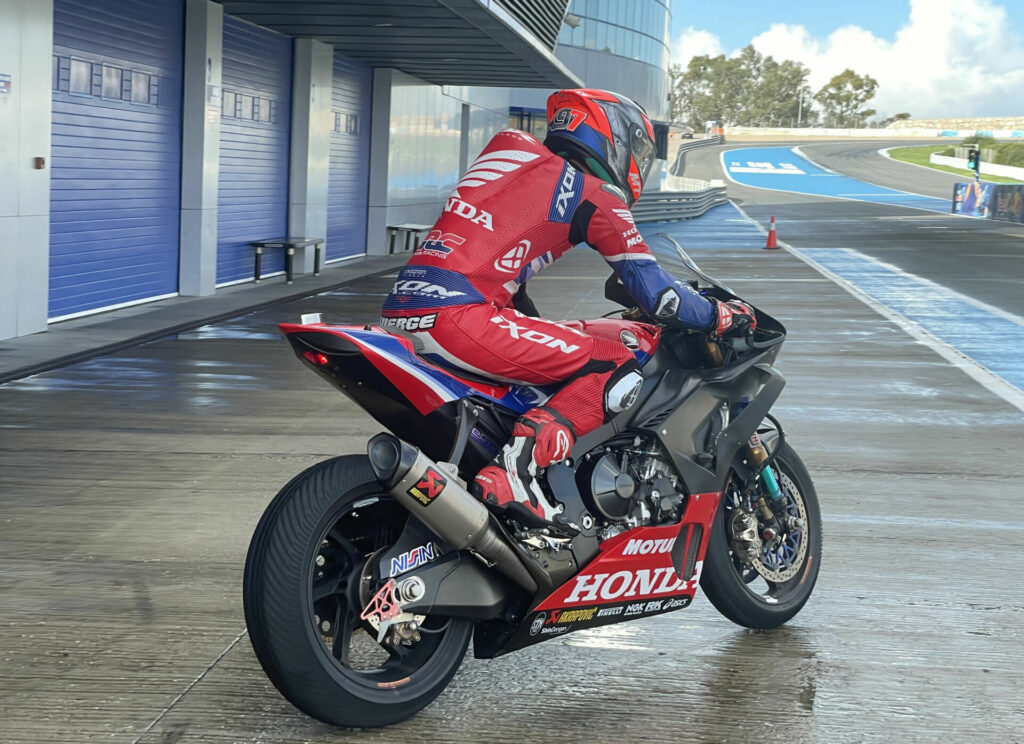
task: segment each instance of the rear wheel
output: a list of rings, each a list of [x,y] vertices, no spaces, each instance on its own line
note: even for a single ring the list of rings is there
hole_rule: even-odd
[[[393,545],[410,516],[379,485],[364,456],[344,456],[317,464],[292,480],[273,500],[262,517],[251,542],[245,568],[244,603],[247,626],[256,655],[272,683],[295,706],[319,720],[340,726],[375,727],[401,721],[415,714],[440,694],[454,675],[466,651],[473,625],[469,620],[429,616],[415,618],[416,640],[410,645],[378,644],[376,631],[359,616],[377,587],[368,585],[363,573],[369,557]]]
[[[772,468],[782,492],[781,518],[777,521],[781,529],[777,537],[767,542],[762,541],[764,525],[742,484],[733,482],[726,491],[714,522],[701,577],[701,587],[716,609],[733,622],[750,628],[769,629],[780,626],[797,614],[810,597],[819,571],[822,539],[820,510],[816,493],[808,471],[794,450],[784,441]]]

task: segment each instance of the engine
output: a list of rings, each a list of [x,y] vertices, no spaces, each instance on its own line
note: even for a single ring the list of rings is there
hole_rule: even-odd
[[[584,500],[601,525],[598,534],[602,540],[639,525],[654,525],[679,521],[685,501],[684,489],[673,468],[656,445],[650,445],[637,435],[631,441],[607,443],[602,449],[586,454],[577,475],[577,484]]]

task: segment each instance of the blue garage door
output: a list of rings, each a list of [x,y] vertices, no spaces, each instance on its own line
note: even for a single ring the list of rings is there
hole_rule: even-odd
[[[224,17],[221,141],[220,150],[217,283],[222,284],[253,278],[253,251],[249,241],[286,236],[287,228],[292,58],[292,39],[232,17]],[[264,256],[263,273],[283,272],[285,258],[278,250]]]
[[[372,77],[371,69],[335,53],[334,63],[332,103],[333,125],[330,141],[330,173],[327,218],[327,261],[365,254],[368,186],[369,125]]]
[[[184,0],[54,0],[52,166],[49,316],[55,318],[176,293],[178,289],[182,69],[184,14]]]

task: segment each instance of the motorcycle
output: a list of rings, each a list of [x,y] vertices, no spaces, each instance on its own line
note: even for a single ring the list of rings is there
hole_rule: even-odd
[[[631,406],[577,442],[569,458],[547,468],[540,480],[565,507],[552,529],[530,528],[492,512],[466,488],[509,438],[515,418],[552,395],[553,389],[504,385],[420,357],[415,332],[377,326],[330,325],[315,317],[279,327],[302,362],[364,409],[388,431],[370,438],[366,454],[343,455],[315,465],[292,479],[269,504],[252,538],[244,572],[244,610],[252,646],[266,674],[284,697],[313,718],[344,727],[377,727],[407,719],[436,699],[456,673],[472,638],[476,658],[492,658],[573,632],[675,611],[689,606],[699,587],[722,615],[741,626],[764,630],[780,626],[799,612],[811,595],[820,567],[821,515],[811,476],[770,411],[785,383],[774,364],[787,333],[780,322],[756,308],[757,329],[743,337],[723,338],[666,326],[643,314],[613,275],[605,285],[606,297],[626,308],[620,317],[581,322],[585,332],[618,340],[634,352],[645,378]],[[649,242],[665,267],[706,295],[724,301],[738,298],[723,284],[703,272],[670,237],[662,235]]]

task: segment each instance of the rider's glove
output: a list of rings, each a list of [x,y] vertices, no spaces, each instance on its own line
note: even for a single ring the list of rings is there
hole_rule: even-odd
[[[716,321],[713,330],[713,334],[718,337],[731,336],[741,336],[755,329],[757,324],[756,318],[753,308],[741,301],[736,300],[725,302],[715,301],[716,313]]]

